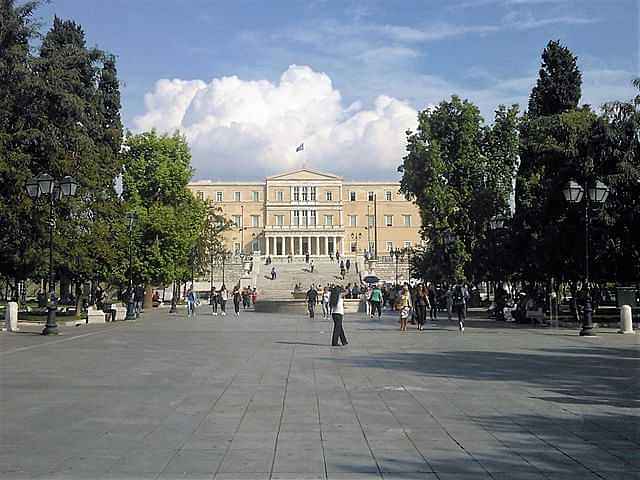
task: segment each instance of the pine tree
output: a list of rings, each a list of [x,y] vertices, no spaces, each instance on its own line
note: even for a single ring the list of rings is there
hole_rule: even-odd
[[[530,94],[528,112],[530,116],[535,117],[557,114],[576,109],[581,97],[581,91],[582,77],[577,65],[577,58],[568,48],[563,46],[559,41],[550,41],[542,53],[542,65],[539,71],[539,76],[536,85]]]

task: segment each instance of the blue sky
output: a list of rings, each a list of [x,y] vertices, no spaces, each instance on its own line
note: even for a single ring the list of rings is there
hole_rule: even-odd
[[[361,176],[362,161],[373,160],[370,177],[379,177],[402,160],[402,144],[398,138],[390,148],[383,139],[401,135],[413,113],[457,93],[477,103],[488,122],[497,103],[519,103],[524,106],[539,69],[541,51],[550,39],[559,39],[577,55],[584,79],[583,102],[596,106],[605,101],[632,97],[631,78],[639,74],[638,0],[448,0],[360,1],[152,0],[55,0],[38,11],[46,26],[51,24],[53,14],[78,21],[84,28],[88,42],[117,55],[123,98],[123,118],[127,127],[185,130],[194,150],[194,161],[200,178],[228,175],[228,163],[242,156],[241,166],[254,168],[235,172],[239,179],[259,176],[301,161],[288,148],[285,132],[292,132],[291,145],[306,141],[308,161],[350,176]],[[251,97],[259,108],[255,113],[246,105],[234,112],[234,105]],[[307,68],[292,71],[291,64]]]

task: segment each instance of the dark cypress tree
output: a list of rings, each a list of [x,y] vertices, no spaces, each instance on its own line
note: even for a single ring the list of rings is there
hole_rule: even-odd
[[[33,18],[34,11],[38,5],[38,1],[23,2],[19,6],[15,0],[0,0],[0,253],[0,276],[14,286],[36,270],[42,263],[38,255],[37,241],[42,237],[40,225],[34,221],[32,206],[26,195],[24,186],[30,175],[31,153],[34,145],[29,123],[31,115],[31,94],[33,90],[32,59],[29,49],[29,42],[37,37],[37,26]]]
[[[535,117],[557,114],[576,109],[581,97],[581,91],[582,77],[577,65],[577,59],[568,48],[563,46],[559,41],[550,41],[542,53],[542,64],[537,82],[530,95],[528,108],[530,116]]]

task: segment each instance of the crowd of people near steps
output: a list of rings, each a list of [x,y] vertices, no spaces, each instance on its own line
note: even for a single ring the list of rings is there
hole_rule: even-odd
[[[212,312],[214,316],[226,316],[227,303],[230,299],[232,301],[235,315],[239,317],[241,309],[246,310],[253,306],[257,300],[257,289],[248,287],[242,288],[237,284],[230,293],[223,283],[219,289],[212,288],[209,297],[209,303],[212,308]],[[190,287],[187,291],[186,295],[187,317],[195,316],[196,311],[196,307],[200,305],[200,300],[195,290]]]
[[[356,299],[366,306],[366,315],[372,318],[381,318],[383,309],[398,312],[401,331],[406,331],[408,324],[416,325],[418,331],[423,330],[427,321],[427,316],[430,321],[437,321],[439,308],[443,306],[441,302],[444,298],[444,305],[448,321],[457,320],[460,332],[464,332],[467,310],[470,294],[466,285],[460,282],[450,286],[445,285],[444,289],[437,290],[431,283],[412,285],[408,283],[396,286],[362,285],[354,285],[348,284],[346,288],[339,285],[329,285],[322,287],[311,286],[306,294],[307,306],[310,318],[315,318],[315,308],[321,304],[323,319],[331,317],[333,312],[331,308],[330,297],[335,288],[339,289],[341,298],[348,299]]]

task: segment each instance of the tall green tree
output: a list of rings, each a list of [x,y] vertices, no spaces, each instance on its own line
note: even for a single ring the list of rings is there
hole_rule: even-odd
[[[159,135],[154,131],[127,136],[125,143],[123,185],[125,198],[129,209],[136,212],[138,217],[134,243],[135,258],[134,275],[137,282],[144,282],[149,292],[151,286],[190,279],[193,270],[205,269],[208,249],[214,247],[222,228],[217,219],[218,214],[203,201],[196,199],[186,187],[192,175],[190,150],[184,137],[178,134],[170,135]]]
[[[54,242],[56,276],[68,284],[98,277],[104,278],[114,275],[122,262],[122,249],[113,241],[122,224],[120,201],[113,188],[114,180],[121,170],[119,153],[122,131],[119,115],[120,103],[117,75],[114,58],[99,50],[87,48],[82,28],[74,22],[55,18],[52,27],[43,38],[38,57],[30,53],[29,44],[38,34],[32,16],[39,2],[30,2],[20,6],[9,0],[0,0],[0,9],[3,47],[0,51],[0,72],[3,104],[0,115],[0,175],[2,179],[0,193],[0,241],[4,253],[1,267],[4,274],[17,279],[42,277],[48,268],[48,262],[42,262],[42,251],[48,247],[48,210],[45,199],[33,203],[26,195],[25,184],[27,179],[44,171],[59,179],[72,174],[79,184],[77,197],[54,203],[56,223]]]
[[[572,179],[589,186],[597,179],[609,183],[613,168],[603,153],[602,130],[598,116],[587,106],[579,108],[581,85],[581,77],[574,54],[556,42],[551,42],[543,54],[543,65],[538,82],[531,93],[530,111],[523,120],[521,130],[521,160],[516,183],[516,209],[513,226],[514,249],[528,254],[518,257],[518,271],[525,279],[541,281],[551,278],[574,281],[584,277],[586,252],[585,205],[568,205],[561,191],[568,181]],[[597,265],[606,249],[609,220],[602,210],[594,207],[590,212],[591,250],[591,267]]]
[[[29,121],[34,80],[32,72],[32,57],[28,44],[37,38],[38,32],[33,13],[40,2],[27,2],[19,5],[13,0],[0,0],[0,252],[0,274],[8,281],[15,285],[42,266],[39,255],[38,240],[41,236],[42,230],[40,225],[33,221],[31,205],[27,198],[24,186],[30,175],[29,165],[31,161],[30,148]]]
[[[605,228],[595,232],[594,236],[599,248],[596,252],[596,260],[593,273],[600,278],[606,278],[628,283],[640,281],[640,79],[635,79],[633,83],[638,91],[634,98],[627,101],[616,101],[605,104],[602,112],[592,132],[593,148],[597,153],[599,160],[611,174],[607,176],[611,191],[605,206]]]
[[[507,210],[514,168],[517,156],[514,146],[517,142],[517,107],[497,109],[495,128],[484,127],[484,123],[477,106],[454,95],[450,102],[442,102],[435,108],[420,113],[417,132],[408,132],[407,154],[399,171],[403,173],[400,190],[419,205],[422,218],[422,235],[427,245],[425,252],[416,257],[416,262],[431,266],[424,274],[435,280],[439,277],[450,280],[457,278],[480,280],[484,275],[482,263],[473,259],[481,253],[481,247],[485,240],[488,222],[494,216]]]
[[[553,115],[576,109],[581,97],[582,76],[577,64],[577,57],[567,48],[558,41],[550,41],[542,54],[542,63],[539,73],[539,77],[530,95],[528,112],[531,117]]]
[[[114,189],[114,183],[121,170],[120,149],[122,130],[119,114],[120,104],[118,79],[113,57],[99,50],[87,47],[83,29],[73,21],[55,17],[52,28],[44,37],[35,66],[39,88],[36,92],[40,109],[33,125],[45,135],[41,141],[46,147],[46,154],[33,156],[38,170],[47,171],[58,178],[71,173],[79,184],[77,197],[59,204],[57,213],[61,219],[56,228],[56,262],[61,278],[79,282],[90,279],[108,278],[119,271],[123,262],[122,247],[115,241],[124,227],[120,202]]]

